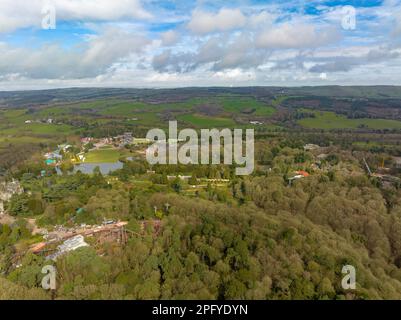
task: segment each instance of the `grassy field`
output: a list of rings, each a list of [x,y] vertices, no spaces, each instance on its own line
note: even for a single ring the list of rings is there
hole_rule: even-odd
[[[361,141],[356,141],[358,142],[354,142],[351,144],[355,146],[366,147],[377,147],[383,145],[377,142],[371,141],[367,142]]]
[[[121,102],[110,106],[104,109],[100,112],[102,115],[123,116],[131,116],[138,112],[139,111],[145,111],[150,110],[146,104],[138,102]]]
[[[100,150],[94,150],[87,153],[86,156],[85,163],[108,163],[117,162],[122,155],[123,155],[119,150],[111,149],[102,149]]]
[[[342,115],[338,115],[333,112],[319,111],[315,111],[307,109],[301,109],[300,111],[308,112],[316,114],[314,118],[305,118],[298,121],[300,125],[307,128],[326,129],[355,129],[359,128],[380,129],[401,129],[401,121],[392,120],[384,119],[370,119],[366,118],[356,119],[349,119]]]
[[[9,110],[0,110],[0,145],[9,144],[29,144],[50,143],[68,136],[75,134],[74,128],[68,125],[62,124],[32,123],[25,123],[26,120],[33,120],[40,119],[29,113],[28,113],[26,109],[13,109]]]
[[[31,144],[46,143],[52,142],[52,139],[50,138],[47,139],[42,137],[41,138],[32,136],[33,137],[25,136],[14,136],[10,138],[6,136],[1,136],[0,134],[0,145],[5,144],[11,143],[16,144]]]
[[[72,133],[72,128],[67,125],[57,125],[47,124],[35,123],[33,124],[29,124],[17,126],[2,130],[1,133],[3,135],[11,135],[32,137],[32,135],[36,136],[43,135],[67,135]]]
[[[223,107],[225,111],[230,112],[235,114],[242,113],[246,113],[258,116],[270,116],[276,112],[276,109],[271,106],[266,105],[252,98],[221,98],[219,102]]]
[[[144,113],[135,113],[133,114],[131,119],[134,118],[138,119],[136,120],[127,120],[138,125],[149,126],[158,126],[163,123],[162,122],[158,114],[151,112],[148,112]]]
[[[133,116],[138,114],[157,113],[166,113],[164,112],[181,113],[190,110],[196,112],[198,108],[205,105],[212,106],[222,111],[220,116],[231,114],[247,113],[251,115],[264,116],[269,116],[276,112],[276,109],[263,103],[259,102],[253,98],[234,97],[229,95],[228,96],[224,96],[208,98],[193,98],[186,101],[173,103],[148,104],[140,102],[131,102],[109,103],[109,105],[100,107],[101,103],[97,108],[101,108],[100,112],[102,115],[125,116]]]
[[[178,117],[178,120],[186,123],[190,125],[194,126],[198,128],[209,128],[220,127],[218,128],[227,127],[231,127],[235,125],[235,121],[229,118],[215,117],[210,117],[202,115],[194,114],[186,114]]]

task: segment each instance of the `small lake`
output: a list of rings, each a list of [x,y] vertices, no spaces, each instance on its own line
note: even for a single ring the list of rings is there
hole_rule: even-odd
[[[102,163],[83,163],[75,164],[74,167],[73,173],[80,171],[84,174],[92,174],[94,169],[99,166],[100,171],[103,175],[107,175],[116,170],[124,168],[123,167],[124,162],[116,161],[118,162]],[[56,169],[57,174],[61,175],[63,173],[62,172],[59,167],[54,168]],[[137,158],[133,157],[127,157],[126,160],[131,161],[135,160]]]
[[[100,171],[103,175],[107,175],[113,171],[124,168],[123,167],[123,163],[118,161],[119,162],[109,163],[84,163],[78,164],[74,166],[74,173],[78,171],[80,171],[85,174],[92,174],[94,169],[99,166]]]
[[[113,171],[124,168],[123,167],[123,163],[118,161],[119,162],[109,163],[82,163],[74,165],[74,168],[73,173],[80,171],[84,174],[92,174],[94,169],[99,166],[100,171],[103,175],[107,175]],[[57,174],[62,174],[60,168],[56,167]]]

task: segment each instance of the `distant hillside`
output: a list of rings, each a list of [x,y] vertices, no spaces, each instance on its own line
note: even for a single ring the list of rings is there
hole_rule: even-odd
[[[101,88],[76,88],[28,91],[16,91],[0,92],[0,106],[7,107],[21,107],[34,106],[48,104],[72,102],[84,100],[93,100],[107,98],[137,99],[156,102],[159,100],[176,102],[194,97],[226,94],[252,96],[259,99],[268,99],[277,95],[281,95],[297,97],[302,96],[327,97],[350,98],[387,99],[401,99],[401,87],[397,86],[328,86],[320,87],[240,87],[236,88],[220,87],[196,88],[158,89]]]

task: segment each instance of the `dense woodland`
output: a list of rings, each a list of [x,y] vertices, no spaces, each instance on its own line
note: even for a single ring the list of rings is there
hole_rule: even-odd
[[[252,176],[240,178],[233,175],[233,168],[221,166],[155,166],[149,174],[149,165],[144,161],[132,161],[125,163],[123,168],[106,177],[96,170],[92,176],[80,173],[57,175],[50,173],[41,178],[39,174],[43,167],[34,161],[26,160],[13,169],[13,176],[20,180],[26,191],[23,195],[15,195],[7,205],[8,212],[18,220],[11,226],[5,224],[0,227],[0,299],[49,299],[51,294],[40,288],[42,266],[49,263],[41,256],[27,253],[19,257],[20,268],[15,267],[16,256],[38,240],[32,233],[24,217],[37,217],[38,225],[47,227],[58,224],[100,223],[104,217],[128,221],[130,230],[139,232],[141,221],[162,220],[161,231],[156,233],[150,224],[140,236],[130,238],[125,246],[111,242],[99,247],[94,245],[71,252],[57,260],[58,280],[56,299],[377,299],[401,299],[401,190],[398,185],[384,186],[373,178],[369,178],[361,165],[358,153],[336,147],[329,148],[330,156],[306,179],[302,179],[289,186],[288,179],[293,169],[307,169],[315,155],[302,149],[303,141],[285,140],[278,141],[261,141],[257,148],[258,167]],[[347,291],[341,288],[342,266],[348,264],[355,266],[357,273],[357,290]],[[188,184],[197,184],[197,178],[231,179],[227,187],[221,188],[209,183],[207,187],[190,195],[186,193]],[[188,174],[194,175],[189,183],[166,177],[171,174]],[[84,208],[84,214],[76,214],[76,208]],[[135,184],[138,179],[147,184]]]

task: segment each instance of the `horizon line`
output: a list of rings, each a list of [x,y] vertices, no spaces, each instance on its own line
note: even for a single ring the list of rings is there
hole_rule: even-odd
[[[64,90],[83,89],[100,89],[109,90],[113,89],[130,90],[165,90],[188,89],[207,89],[211,88],[222,89],[229,89],[252,88],[277,88],[281,89],[306,88],[321,88],[340,87],[344,88],[349,87],[349,88],[356,87],[386,87],[401,88],[401,84],[393,84],[391,85],[387,84],[367,85],[361,84],[345,85],[333,84],[331,85],[311,85],[289,86],[267,85],[234,86],[198,86],[156,87],[135,87],[103,86],[95,87],[97,86],[83,86],[57,87],[51,88],[29,89],[0,89],[0,93],[5,92],[23,92],[46,91]]]

